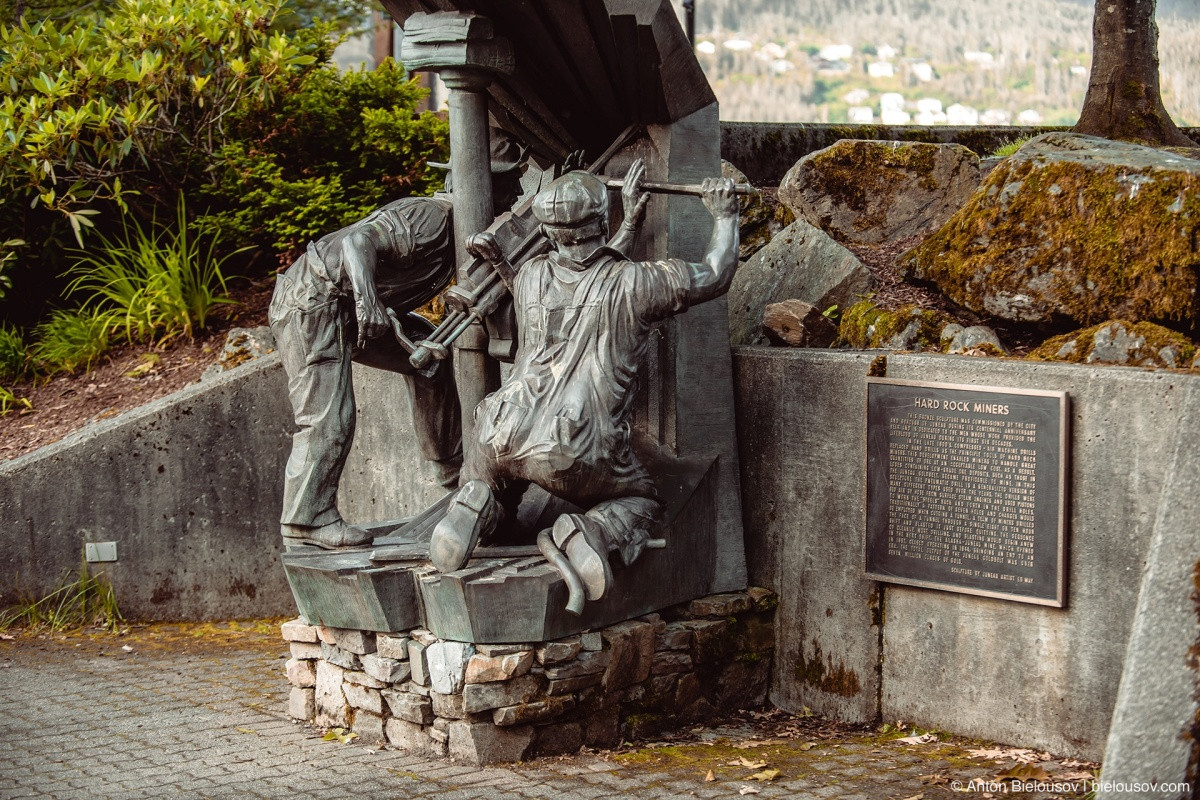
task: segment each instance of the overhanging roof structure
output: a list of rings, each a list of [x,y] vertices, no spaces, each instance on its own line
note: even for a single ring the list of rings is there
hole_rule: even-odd
[[[413,13],[446,11],[473,12],[491,19],[497,36],[511,41],[517,66],[513,75],[497,75],[489,89],[491,112],[499,124],[527,144],[541,159],[558,162],[577,149],[594,158],[631,124],[669,124],[717,101],[668,0],[381,0],[384,7],[400,25]]]

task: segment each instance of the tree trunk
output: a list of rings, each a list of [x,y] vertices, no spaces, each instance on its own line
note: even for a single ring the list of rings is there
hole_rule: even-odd
[[[1161,100],[1157,46],[1158,30],[1155,20],[1155,0],[1096,0],[1093,28],[1093,52],[1089,84],[1082,112],[1074,132],[1152,145],[1198,146],[1173,123]]]

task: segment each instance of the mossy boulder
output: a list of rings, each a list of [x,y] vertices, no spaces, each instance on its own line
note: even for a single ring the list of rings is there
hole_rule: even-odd
[[[1058,131],[1033,138],[991,173],[976,193],[941,229],[900,260],[901,270],[910,278],[935,284],[952,300],[974,311],[1014,321],[1051,322],[1066,318],[1084,326],[1108,319],[1195,322],[1197,311],[1197,268],[1200,264],[1200,161],[1150,148]]]
[[[840,243],[875,245],[938,229],[973,194],[980,182],[979,160],[975,153],[959,145],[859,140],[842,140],[827,148],[806,155],[789,170],[779,188],[779,199],[798,217],[824,230]]]
[[[894,310],[879,309],[871,300],[864,300],[848,308],[842,317],[839,327],[838,343],[857,349],[876,349],[918,351],[942,351],[942,332],[949,325],[956,324],[953,318],[941,311],[918,308],[912,305],[906,305]]]
[[[769,242],[775,236],[795,220],[794,214],[778,200],[775,190],[757,190],[752,194],[739,196],[739,261],[745,261]],[[741,184],[749,184],[749,179],[736,167],[726,161],[722,161],[722,176]]]
[[[797,220],[781,232],[737,270],[728,295],[730,338],[734,345],[766,343],[761,330],[765,306],[790,299],[802,300],[824,311],[835,304],[844,309],[869,292],[872,282],[871,274],[853,253],[807,222]]]
[[[1062,361],[1076,363],[1178,368],[1192,366],[1197,356],[1197,345],[1182,334],[1149,322],[1132,322],[1125,320],[1113,320],[1091,327],[1049,339],[1028,355],[1028,359]]]

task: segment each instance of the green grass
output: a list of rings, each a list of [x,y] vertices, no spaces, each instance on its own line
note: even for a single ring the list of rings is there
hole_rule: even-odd
[[[1016,151],[1033,137],[1031,136],[1006,140],[1004,144],[995,149],[990,155],[993,157],[1001,157],[1005,158],[1013,155]]]
[[[87,562],[82,557],[78,575],[69,575],[49,594],[39,600],[26,600],[0,613],[0,633],[16,626],[55,632],[92,626],[115,632],[124,624],[124,619],[118,607],[113,588],[104,574],[95,575],[90,572]]]
[[[10,382],[20,380],[25,374],[28,368],[28,352],[21,332],[16,328],[6,323],[0,323],[0,381],[6,381]]]
[[[90,369],[113,346],[111,332],[117,321],[113,312],[92,309],[80,311],[58,310],[52,313],[50,318],[36,327],[34,333],[35,342],[30,351],[31,359],[36,370],[44,374],[69,373],[81,369]]]
[[[83,308],[112,313],[114,329],[131,342],[153,341],[159,343],[181,335],[190,338],[206,325],[208,316],[215,305],[234,302],[228,297],[222,266],[233,254],[217,256],[218,233],[205,237],[188,221],[184,197],[180,195],[176,208],[176,218],[166,224],[153,219],[146,227],[133,218],[124,220],[121,233],[110,237],[98,236],[98,247],[77,252],[77,259],[67,274],[73,278],[68,291],[83,296]]]
[[[26,398],[17,396],[8,388],[0,386],[0,417],[5,416],[12,411],[19,408],[26,409],[32,409],[32,403]]]

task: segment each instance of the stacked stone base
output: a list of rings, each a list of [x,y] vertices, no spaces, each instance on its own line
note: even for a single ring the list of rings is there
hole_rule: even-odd
[[[765,702],[774,642],[773,625],[775,597],[765,589],[716,595],[594,631],[544,643],[476,644],[440,640],[422,628],[398,635],[313,626],[296,619],[281,628],[293,654],[286,667],[290,689],[289,716],[328,728],[338,727],[356,732],[359,741],[477,764],[517,761],[536,756],[574,753],[583,747],[607,748],[624,741],[656,736],[669,729]]]

